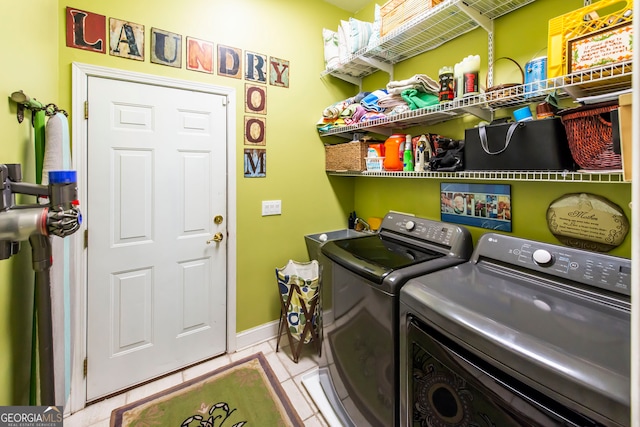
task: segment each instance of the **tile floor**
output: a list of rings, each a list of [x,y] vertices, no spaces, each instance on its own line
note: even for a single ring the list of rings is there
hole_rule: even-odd
[[[286,343],[286,337],[282,337],[280,350],[275,353],[276,343],[275,338],[257,345],[240,350],[232,354],[224,355],[182,371],[176,373],[88,406],[84,409],[64,419],[64,427],[108,427],[112,410],[211,371],[232,362],[261,351],[263,353],[304,423],[305,427],[328,427],[327,423],[302,383],[302,376],[318,369],[318,357],[313,350],[313,345],[304,345],[298,364],[294,363],[290,356],[290,348]]]

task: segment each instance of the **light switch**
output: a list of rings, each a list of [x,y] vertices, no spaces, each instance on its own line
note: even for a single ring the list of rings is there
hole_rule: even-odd
[[[281,213],[281,200],[269,200],[267,201],[262,201],[262,216],[276,215],[280,215]]]

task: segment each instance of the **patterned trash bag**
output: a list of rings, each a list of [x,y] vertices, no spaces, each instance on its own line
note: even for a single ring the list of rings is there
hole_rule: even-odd
[[[304,343],[310,342],[314,335],[308,332],[304,338],[302,336],[307,320],[301,304],[304,304],[308,313],[314,299],[319,297],[320,282],[319,269],[319,265],[317,261],[313,260],[309,262],[297,262],[290,259],[286,266],[280,268],[276,268],[276,274],[280,296],[284,304],[287,308],[286,318],[289,329],[293,338],[297,340],[304,339]],[[320,317],[321,309],[320,303],[318,301],[313,312],[311,321],[314,332],[320,327],[321,321]],[[292,285],[296,285],[300,292],[299,294],[295,289],[291,292]],[[288,300],[291,293],[291,301]]]

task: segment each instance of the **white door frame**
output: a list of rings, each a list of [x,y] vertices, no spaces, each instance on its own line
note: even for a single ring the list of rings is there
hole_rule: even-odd
[[[227,212],[228,218],[227,227],[227,326],[226,337],[227,354],[236,350],[236,223],[236,91],[232,88],[139,73],[73,62],[72,67],[72,120],[71,133],[73,137],[72,150],[72,164],[77,172],[80,210],[87,200],[87,120],[85,120],[85,102],[88,96],[88,77],[98,77],[208,93],[225,96],[227,100]],[[72,413],[86,407],[86,381],[83,370],[83,365],[87,352],[87,252],[84,247],[84,233],[86,229],[83,223],[80,230],[70,237],[72,248],[71,295],[71,333],[72,337],[71,364],[71,383],[69,400],[64,411]]]

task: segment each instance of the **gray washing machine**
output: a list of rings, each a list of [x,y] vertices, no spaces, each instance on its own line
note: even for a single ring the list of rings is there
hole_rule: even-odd
[[[469,262],[411,280],[400,290],[400,330],[401,426],[509,426],[630,426],[630,322],[631,260],[604,254],[488,233],[479,240]]]
[[[322,253],[331,261],[333,306],[332,313],[333,323],[324,327],[325,336],[319,372],[320,383],[337,416],[345,426],[371,426],[394,427],[399,423],[399,371],[398,356],[399,352],[398,315],[400,288],[411,278],[468,261],[472,251],[472,239],[468,230],[460,226],[398,213],[390,212],[384,217],[378,233],[360,237],[328,241],[321,246]]]

